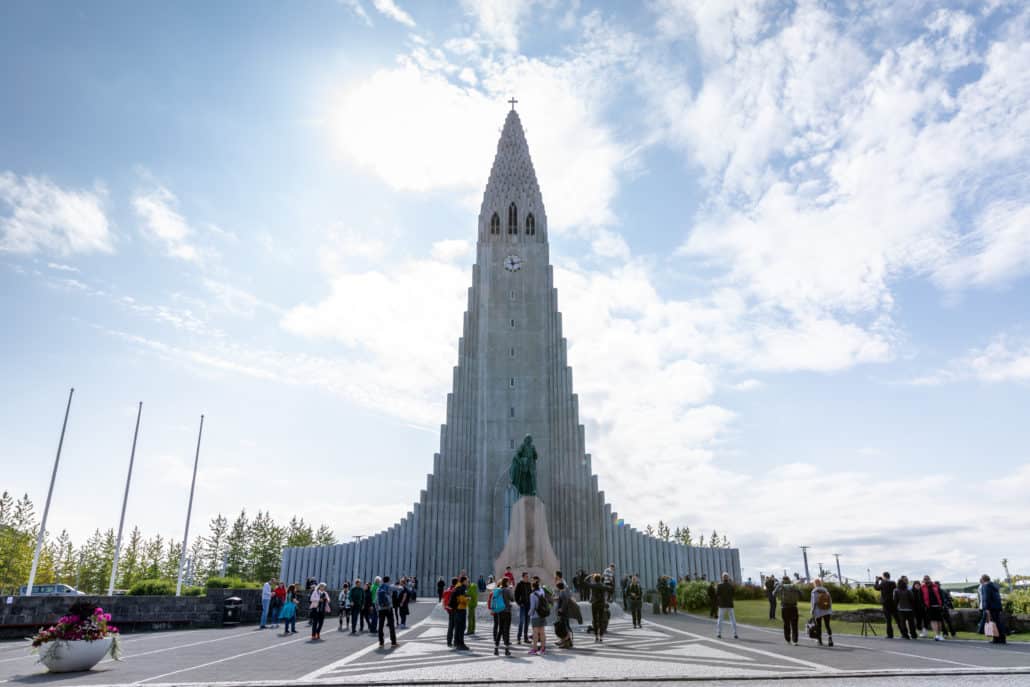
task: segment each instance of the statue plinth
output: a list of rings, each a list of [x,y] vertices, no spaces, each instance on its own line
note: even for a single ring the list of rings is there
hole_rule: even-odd
[[[537,575],[547,584],[552,580],[555,571],[561,568],[549,537],[546,515],[546,507],[537,496],[523,496],[512,505],[508,538],[503,550],[495,561],[495,579],[501,579],[507,566],[511,567],[513,573],[518,581],[522,572],[528,572],[530,576]]]

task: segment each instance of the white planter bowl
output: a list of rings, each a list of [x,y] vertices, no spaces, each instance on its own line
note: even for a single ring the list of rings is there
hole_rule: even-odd
[[[45,652],[42,647],[40,661],[52,672],[58,673],[90,670],[94,666],[110,651],[113,639],[109,636],[92,642],[83,640],[71,641],[55,641],[56,646],[50,651]]]

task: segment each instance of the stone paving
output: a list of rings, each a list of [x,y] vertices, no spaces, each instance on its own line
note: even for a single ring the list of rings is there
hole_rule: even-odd
[[[372,636],[337,632],[336,621],[328,622],[321,642],[312,642],[302,624],[297,635],[283,636],[275,630],[259,630],[251,626],[132,635],[123,639],[124,661],[106,661],[87,674],[51,675],[30,656],[25,643],[0,642],[0,684],[120,685],[209,684],[319,685],[336,684],[495,684],[512,682],[597,684],[607,682],[650,685],[690,681],[719,681],[720,685],[743,684],[821,684],[832,680],[834,687],[904,684],[912,687],[932,684],[1005,685],[1030,684],[1030,645],[991,646],[983,642],[909,642],[839,635],[834,649],[820,648],[805,640],[799,647],[787,646],[776,631],[741,626],[739,640],[715,638],[711,622],[691,616],[645,617],[644,629],[633,629],[625,619],[615,619],[603,644],[595,644],[589,635],[576,634],[574,650],[549,649],[544,656],[529,656],[526,645],[513,645],[511,658],[494,657],[489,622],[479,624],[479,634],[467,639],[472,652],[459,652],[446,648],[444,615],[430,602],[419,602],[414,609],[411,628],[398,634],[399,648],[381,650]]]

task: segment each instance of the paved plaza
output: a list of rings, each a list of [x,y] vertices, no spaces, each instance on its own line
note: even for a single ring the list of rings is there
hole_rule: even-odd
[[[627,621],[615,619],[603,644],[595,644],[590,636],[578,633],[573,650],[549,649],[543,657],[529,657],[525,646],[515,644],[511,658],[493,656],[489,624],[480,625],[478,634],[467,639],[472,652],[459,653],[445,647],[446,628],[430,600],[415,603],[410,629],[399,633],[399,648],[381,650],[373,636],[337,632],[335,622],[328,623],[321,642],[311,642],[302,624],[299,634],[283,637],[275,630],[259,630],[252,626],[128,635],[123,640],[123,661],[105,661],[90,673],[49,675],[21,641],[0,643],[0,684],[111,685],[144,684],[151,685],[261,682],[268,684],[479,684],[529,681],[540,684],[554,682],[662,684],[666,682],[718,680],[720,684],[822,684],[833,678],[833,686],[889,684],[922,685],[938,684],[989,685],[1030,684],[1030,645],[991,646],[983,642],[910,642],[840,635],[834,648],[820,648],[803,639],[801,647],[788,647],[775,631],[741,626],[740,639],[715,639],[710,621],[683,615],[646,619],[644,628],[634,630]]]

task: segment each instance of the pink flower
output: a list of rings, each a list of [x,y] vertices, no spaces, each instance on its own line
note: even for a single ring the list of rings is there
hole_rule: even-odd
[[[103,615],[105,621],[111,621],[112,617],[111,614],[107,613],[105,613],[104,616]]]
[[[102,608],[98,607],[94,610],[94,615],[102,615],[104,612]]]

